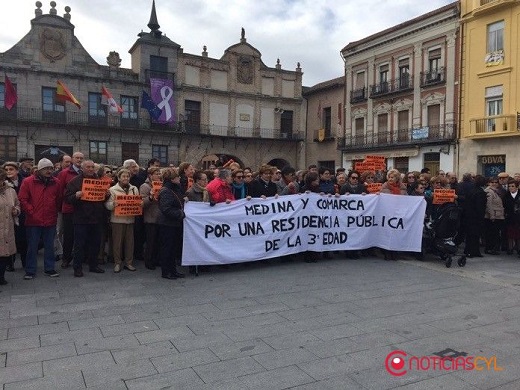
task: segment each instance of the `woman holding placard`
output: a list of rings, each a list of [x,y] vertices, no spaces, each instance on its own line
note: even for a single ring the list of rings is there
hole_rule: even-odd
[[[124,253],[124,269],[131,271],[137,271],[133,264],[134,242],[134,224],[135,216],[139,211],[135,204],[135,200],[140,197],[137,187],[130,184],[130,170],[122,168],[117,174],[118,181],[114,186],[110,187],[110,196],[104,206],[111,211],[110,221],[111,225],[113,245],[114,273],[120,273],[123,261],[123,251]],[[142,214],[142,199],[140,203]],[[128,195],[133,196],[133,199],[129,198]]]

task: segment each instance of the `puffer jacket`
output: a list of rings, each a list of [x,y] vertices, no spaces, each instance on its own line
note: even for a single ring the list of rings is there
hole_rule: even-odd
[[[26,213],[25,226],[33,226],[48,227],[56,225],[58,213],[61,208],[63,195],[62,188],[58,179],[51,176],[46,183],[41,176],[35,174],[24,179],[21,186],[18,196],[22,209]]]
[[[109,199],[105,203],[105,207],[111,211],[110,222],[114,223],[127,224],[133,224],[135,220],[135,216],[115,216],[114,212],[116,196],[119,195],[139,195],[138,188],[132,185],[129,185],[128,193],[121,187],[119,183],[116,183],[114,186],[110,187],[110,195]]]
[[[488,186],[485,190],[487,198],[485,215],[485,219],[501,220],[505,219],[505,215],[503,203],[501,196],[495,190]]]

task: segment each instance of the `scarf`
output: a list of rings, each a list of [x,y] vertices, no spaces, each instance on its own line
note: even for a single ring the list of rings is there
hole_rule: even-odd
[[[388,182],[387,183],[388,187],[390,190],[392,194],[396,195],[400,195],[401,193],[401,186],[399,182],[396,182],[395,184]]]
[[[236,184],[233,182],[232,184],[234,192],[239,192],[240,196],[239,199],[243,199],[246,197],[245,184],[246,183]]]

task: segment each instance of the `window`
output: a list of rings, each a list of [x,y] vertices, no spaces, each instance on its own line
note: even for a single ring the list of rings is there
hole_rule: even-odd
[[[326,107],[328,108],[324,108],[323,112],[324,120],[323,127],[325,131],[325,138],[331,138],[331,128],[332,120],[331,107]]]
[[[150,55],[150,67],[151,71],[164,72],[168,72],[168,60],[166,57]]]
[[[17,161],[17,136],[0,136],[0,156],[7,161]]]
[[[285,110],[281,115],[280,131],[282,139],[283,138],[291,138],[292,136],[293,122],[293,111],[287,110]]]
[[[355,130],[354,141],[354,145],[363,145],[365,144],[364,135],[364,118],[362,117],[360,118],[356,118],[355,121]]]
[[[97,163],[102,163],[106,164],[107,162],[107,142],[103,141],[90,141],[89,144],[89,155],[90,159]]]
[[[363,71],[356,73],[356,84],[355,82],[356,87],[354,88],[359,89],[363,89],[365,86],[365,72]]]
[[[121,96],[121,106],[123,110],[123,113],[121,114],[122,118],[127,119],[137,120],[138,118],[138,97],[125,96]]]
[[[402,111],[398,111],[398,141],[408,141],[409,125],[409,112],[408,110],[404,110]]]
[[[201,103],[197,101],[185,100],[185,113],[184,117],[180,116],[180,121],[184,121],[185,125],[185,131],[188,133],[193,133],[197,134],[200,133],[201,115]]]
[[[100,93],[96,93],[88,92],[88,103],[89,123],[94,124],[106,124],[106,105],[102,105],[102,96]]]
[[[429,130],[428,131],[428,138],[433,139],[444,138],[441,137],[440,118],[440,104],[436,104],[427,106],[427,121]]]
[[[438,49],[434,49],[429,51],[428,54],[428,62],[429,68],[427,69],[431,72],[436,72],[441,66],[441,50],[439,47]]]
[[[487,27],[487,52],[490,53],[504,49],[504,21],[500,21],[495,23],[489,24]]]
[[[121,126],[126,127],[138,127],[138,109],[139,111],[138,97],[126,96],[121,96],[121,106],[123,110],[121,114]]]
[[[152,145],[152,158],[157,158],[161,163],[161,165],[167,166],[168,164],[168,147],[165,145]]]
[[[389,114],[385,113],[383,114],[379,114],[377,118],[377,122],[378,126],[377,130],[378,138],[378,144],[386,144],[388,141],[388,115]]]
[[[399,88],[403,89],[404,88],[409,88],[410,86],[409,64],[409,59],[401,59],[403,60],[399,60]]]
[[[43,119],[53,122],[65,122],[65,105],[61,103],[56,101],[56,88],[42,87],[42,114]]]
[[[485,94],[486,104],[486,117],[498,116],[503,113],[503,85],[498,85],[500,86],[495,86],[486,88]],[[492,132],[499,129],[494,128],[496,124],[495,119],[487,119],[486,132]]]
[[[389,65],[388,64],[380,66],[379,71],[379,80],[380,84],[379,87],[379,91],[380,93],[384,93],[388,92],[388,81]]]

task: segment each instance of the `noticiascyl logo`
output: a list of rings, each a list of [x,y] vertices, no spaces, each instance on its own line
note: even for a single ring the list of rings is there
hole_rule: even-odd
[[[386,356],[385,363],[385,367],[388,373],[394,376],[399,377],[404,375],[407,373],[406,366],[406,361],[405,359],[407,356],[406,352],[400,350],[396,350],[391,352]]]
[[[504,370],[498,364],[497,357],[494,355],[490,357],[482,356],[466,356],[466,353],[449,356],[428,355],[420,356],[409,355],[405,352],[401,350],[394,350],[387,355],[385,359],[385,369],[391,376],[400,377],[405,375],[410,371],[455,371],[459,370],[472,371],[492,371],[499,372]]]

